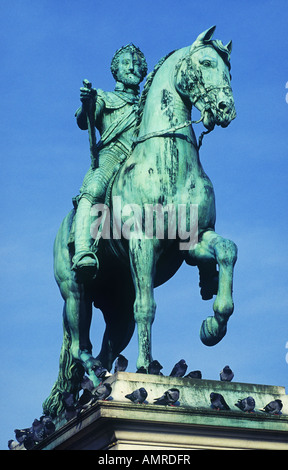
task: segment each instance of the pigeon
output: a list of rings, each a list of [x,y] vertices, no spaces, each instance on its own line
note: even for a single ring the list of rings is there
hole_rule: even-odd
[[[162,405],[166,406],[167,405],[172,406],[178,401],[180,394],[179,390],[175,388],[172,388],[168,390],[164,392],[164,393],[161,397],[154,399],[154,404],[158,405]]]
[[[12,439],[11,438],[8,442],[8,446],[9,450],[14,450],[15,448],[19,449],[19,447],[20,447],[18,442]]]
[[[275,400],[270,402],[263,408],[259,410],[270,414],[275,414],[279,415],[281,414],[281,410],[283,406],[283,404],[281,400],[277,399]]]
[[[110,384],[108,383],[102,383],[95,388],[92,393],[95,401],[100,400],[106,400],[110,395],[112,391],[112,388]]]
[[[187,374],[184,378],[193,378],[200,379],[202,378],[202,374],[200,370],[194,370],[196,371],[192,371]]]
[[[74,418],[77,414],[76,408],[76,404],[74,399],[74,395],[71,393],[64,391],[62,394],[62,401],[65,411],[65,419],[68,421]]]
[[[177,363],[175,364],[170,374],[170,376],[175,377],[183,377],[186,372],[188,367],[184,359],[182,359]]]
[[[114,373],[121,371],[125,372],[128,366],[128,360],[124,356],[120,354],[117,358],[115,362],[114,371]]]
[[[148,394],[145,388],[142,387],[138,389],[133,391],[132,393],[125,395],[125,398],[129,399],[130,401],[134,403],[141,404],[145,401],[148,395]]]
[[[24,440],[23,443],[24,447],[26,450],[30,450],[35,446],[36,442],[34,440],[32,432],[30,433],[32,434],[27,435]]]
[[[147,371],[145,367],[143,366],[142,366],[138,369],[137,369],[136,373],[148,374],[147,373]]]
[[[24,441],[26,437],[30,434],[31,434],[30,428],[27,428],[23,429],[15,429],[14,431],[16,439],[19,442],[17,443],[23,444]]]
[[[210,393],[210,398],[211,406],[213,409],[222,410],[230,410],[230,408],[226,402],[224,398],[221,394],[213,392]]]
[[[232,381],[233,377],[234,377],[234,373],[233,372],[227,364],[220,373],[220,380],[223,381]]]
[[[36,419],[33,420],[31,431],[32,429],[33,440],[36,442],[34,443],[42,441],[45,437],[45,430],[43,422],[40,417],[40,420]]]
[[[148,374],[159,375],[164,375],[160,372],[163,367],[157,360],[154,360],[149,364],[148,369]]]
[[[84,375],[82,380],[81,383],[81,387],[84,391],[84,389],[89,389],[87,390],[92,391],[94,389],[94,385],[92,381],[88,376]]]
[[[237,403],[235,403],[235,406],[239,408],[241,411],[246,412],[253,412],[255,407],[255,401],[253,397],[249,396],[247,398],[243,399],[239,399]]]
[[[40,422],[43,424],[45,433],[45,437],[49,436],[53,433],[55,432],[56,427],[53,421],[51,416],[47,415],[45,415],[40,417]]]
[[[89,408],[93,403],[95,400],[96,402],[95,398],[90,390],[86,389],[84,389],[84,390],[78,401],[76,407],[77,415],[79,418],[80,413],[85,410]]]
[[[32,427],[19,430],[21,429],[16,429],[14,430],[15,434],[15,436],[19,444],[23,445],[26,450],[30,450],[35,444],[34,440]]]
[[[97,377],[103,381],[108,378],[108,377],[112,375],[112,374],[109,373],[108,370],[101,366],[100,366],[93,368],[94,372]]]

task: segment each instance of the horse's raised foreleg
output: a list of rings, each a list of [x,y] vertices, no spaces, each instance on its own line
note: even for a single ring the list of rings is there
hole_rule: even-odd
[[[235,263],[237,259],[237,248],[234,242],[224,238],[212,231],[207,231],[202,236],[198,244],[190,250],[187,260],[188,264],[197,264],[200,272],[200,285],[201,283],[201,276],[209,280],[210,275],[211,290],[210,295],[206,297],[210,299],[217,284],[217,273],[215,267],[217,262],[219,270],[219,275],[217,293],[213,306],[214,316],[209,316],[202,324],[200,332],[201,341],[208,346],[212,346],[218,343],[225,336],[227,329],[227,322],[234,309],[232,294],[233,284],[233,271]]]
[[[139,351],[137,363],[137,368],[144,367],[147,369],[149,364],[152,360],[151,347],[151,328],[155,316],[156,304],[154,298],[154,294],[155,258],[154,241],[149,239],[131,239],[129,242],[129,250],[131,270],[135,289],[134,318],[137,325],[138,337],[138,345]]]

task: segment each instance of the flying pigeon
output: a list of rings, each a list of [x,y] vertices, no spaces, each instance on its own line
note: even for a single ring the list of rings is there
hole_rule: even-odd
[[[233,377],[234,377],[234,373],[233,372],[227,364],[220,373],[220,380],[223,381],[232,381]]]
[[[93,396],[95,401],[100,400],[106,400],[110,395],[112,391],[112,386],[108,383],[103,383],[99,385],[93,390]]]
[[[237,403],[235,403],[235,406],[239,408],[241,411],[246,412],[253,412],[255,407],[255,401],[253,397],[249,396],[247,398],[243,399],[239,399]]]
[[[271,414],[281,414],[281,410],[283,406],[283,404],[281,400],[277,399],[275,400],[270,402],[263,408],[259,410]]]
[[[192,371],[187,374],[184,378],[193,378],[200,379],[202,378],[202,374],[200,370],[194,370],[196,371]]]
[[[127,358],[120,354],[117,358],[115,362],[114,371],[114,373],[121,371],[123,371],[123,372],[127,369],[128,365],[128,362]]]
[[[148,369],[148,374],[159,375],[164,375],[160,372],[163,367],[157,360],[154,360],[149,364]]]
[[[142,366],[138,369],[137,369],[136,373],[148,374],[147,373],[147,371],[145,367],[143,366]]]
[[[148,394],[145,388],[142,387],[138,389],[129,394],[125,395],[125,398],[129,399],[130,401],[134,403],[141,404],[144,402],[148,395]]]
[[[182,359],[177,363],[175,364],[170,374],[170,376],[175,377],[183,377],[186,372],[188,367],[184,359]]]
[[[221,394],[213,392],[210,393],[210,398],[211,406],[213,409],[222,410],[230,410],[230,408],[226,402],[224,398]]]
[[[168,405],[172,406],[178,401],[180,394],[179,390],[175,388],[172,388],[168,390],[164,392],[164,393],[161,397],[154,399],[154,404],[159,405],[164,405],[164,406]]]

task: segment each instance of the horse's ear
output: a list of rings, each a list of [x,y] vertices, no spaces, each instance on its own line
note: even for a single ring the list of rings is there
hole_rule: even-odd
[[[212,37],[216,28],[216,26],[212,26],[212,27],[208,29],[199,35],[196,40],[198,42],[205,42],[211,40]]]
[[[228,51],[230,55],[232,51],[232,41],[231,39],[225,47]]]

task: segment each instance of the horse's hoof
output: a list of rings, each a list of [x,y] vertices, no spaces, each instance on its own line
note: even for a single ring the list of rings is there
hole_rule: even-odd
[[[220,342],[223,338],[227,332],[227,328],[226,324],[221,326],[219,324],[215,318],[215,317],[211,316],[204,320],[201,326],[200,333],[200,338],[203,344],[207,346],[213,346]]]
[[[80,350],[78,354],[78,359],[84,368],[87,373],[89,373],[94,370],[96,366],[97,367],[101,366],[101,364],[98,360],[93,357],[91,353],[87,350]]]

